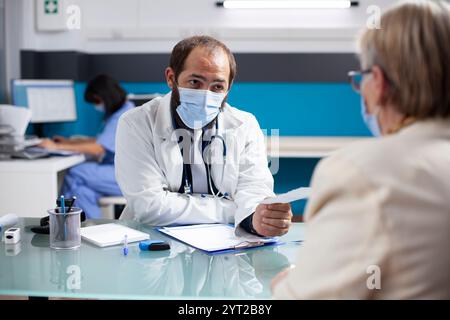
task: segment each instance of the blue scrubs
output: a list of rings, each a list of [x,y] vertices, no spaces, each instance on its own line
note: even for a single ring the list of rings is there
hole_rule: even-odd
[[[101,218],[101,211],[98,204],[99,198],[103,196],[122,196],[121,191],[115,179],[114,159],[115,151],[115,143],[116,131],[119,118],[123,113],[135,107],[133,102],[127,101],[124,105],[107,119],[103,129],[97,137],[96,142],[105,148],[105,154],[101,162],[86,162],[69,169],[65,176],[62,193],[67,197],[77,196],[76,206],[82,208],[86,214],[87,218],[92,219]]]

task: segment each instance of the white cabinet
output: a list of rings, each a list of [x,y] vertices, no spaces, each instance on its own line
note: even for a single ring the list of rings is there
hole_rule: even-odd
[[[53,157],[44,159],[28,160],[16,160],[0,161],[0,216],[9,213],[14,213],[20,216],[27,217],[41,217],[47,215],[47,210],[56,206],[56,199],[62,182],[64,171],[69,168],[78,164],[82,163],[85,159],[83,155],[75,155],[67,157]]]

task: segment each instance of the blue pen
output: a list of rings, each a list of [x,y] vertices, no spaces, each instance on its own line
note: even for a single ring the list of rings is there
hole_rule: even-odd
[[[128,239],[126,234],[124,237],[123,255],[126,256],[128,255]]]
[[[61,195],[61,213],[65,213],[65,204],[64,195]]]

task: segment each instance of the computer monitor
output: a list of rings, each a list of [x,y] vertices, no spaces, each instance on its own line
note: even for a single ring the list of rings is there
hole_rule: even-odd
[[[72,80],[33,80],[17,79],[12,81],[12,101],[14,105],[21,107],[28,107],[32,113],[31,119],[31,123],[39,123],[60,122],[73,121],[77,120],[75,99],[74,84]]]

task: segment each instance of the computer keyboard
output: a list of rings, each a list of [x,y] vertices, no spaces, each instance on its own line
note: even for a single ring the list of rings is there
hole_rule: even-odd
[[[45,158],[50,156],[50,153],[46,151],[42,150],[37,150],[33,148],[27,148],[27,149],[13,153],[12,158],[22,159],[35,160],[33,159]]]

